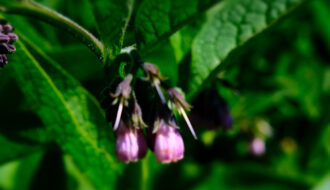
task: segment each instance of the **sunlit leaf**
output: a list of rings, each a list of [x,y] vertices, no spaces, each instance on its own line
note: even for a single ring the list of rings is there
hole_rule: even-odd
[[[189,83],[190,90],[189,95],[190,97],[195,96],[198,91],[201,90],[201,85],[206,81],[214,78],[221,68],[231,52],[236,49],[240,48],[244,43],[264,30],[273,23],[288,12],[303,2],[303,0],[233,0],[223,2],[211,13],[209,21],[205,24],[193,43],[192,54],[192,65],[191,67],[192,77]]]

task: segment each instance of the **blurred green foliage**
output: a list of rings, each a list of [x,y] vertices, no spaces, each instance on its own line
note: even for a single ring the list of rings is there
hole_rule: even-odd
[[[330,21],[330,3],[326,0],[301,1],[297,0],[284,0],[180,1],[168,0],[157,3],[151,0],[123,1],[89,1],[39,0],[38,2],[59,12],[75,21],[101,39],[113,57],[122,47],[136,43],[141,54],[145,60],[157,64],[172,86],[177,85],[184,89],[190,101],[205,89],[216,89],[227,102],[234,119],[234,127],[230,130],[209,130],[204,126],[195,126],[200,138],[196,142],[185,127],[181,128],[186,147],[185,159],[176,164],[164,165],[157,163],[150,150],[146,158],[135,164],[124,165],[117,163],[113,151],[115,146],[110,125],[106,123],[97,101],[109,78],[98,58],[85,46],[62,30],[33,18],[1,13],[17,30],[19,37],[17,52],[9,56],[9,63],[5,69],[0,70],[0,189],[9,190],[38,189],[311,189],[319,190],[330,189]],[[260,134],[265,127],[271,127],[272,135],[266,139],[266,154],[256,157],[249,152],[248,145],[251,139],[251,133]],[[0,0],[0,6],[14,4],[21,1]],[[235,88],[226,88],[220,80],[229,80]],[[126,10],[127,3],[131,9]]]

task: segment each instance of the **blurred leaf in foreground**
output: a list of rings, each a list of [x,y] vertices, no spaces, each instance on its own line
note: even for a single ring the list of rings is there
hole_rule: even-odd
[[[98,127],[108,128],[98,104],[79,84],[57,65],[53,62],[49,62],[42,66],[21,42],[18,42],[18,52],[13,57],[13,62],[12,66],[16,72],[17,80],[29,103],[36,112],[47,127],[56,137],[56,141],[63,150],[65,152],[72,156],[73,160],[84,174],[88,176],[89,180],[94,184],[97,189],[107,189],[115,184],[116,177],[120,169],[113,156],[103,147],[99,144]],[[111,146],[110,143],[106,143],[109,150]],[[47,62],[44,56],[43,62]]]

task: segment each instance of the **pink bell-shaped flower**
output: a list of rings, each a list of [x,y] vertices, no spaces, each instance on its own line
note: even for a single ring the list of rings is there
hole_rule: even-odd
[[[116,133],[117,137],[116,142],[116,155],[119,161],[127,163],[132,162],[136,162],[139,158],[143,158],[146,154],[147,150],[147,146],[145,138],[143,133],[141,129],[137,129],[129,126],[126,126],[124,122],[122,120],[119,125],[118,130]]]
[[[184,143],[182,138],[179,132],[177,127],[175,125],[166,123],[164,120],[156,121],[157,130],[155,135],[154,150],[155,155],[158,162],[165,163],[177,162],[177,161],[181,160],[184,156]]]

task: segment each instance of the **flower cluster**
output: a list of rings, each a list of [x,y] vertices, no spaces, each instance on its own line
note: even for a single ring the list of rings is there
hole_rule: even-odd
[[[16,34],[12,32],[15,29],[4,20],[0,20],[0,66],[1,68],[5,67],[8,62],[7,55],[7,54],[11,54],[12,52],[16,51],[16,47],[13,44],[18,38]]]
[[[165,163],[177,162],[184,157],[184,143],[172,110],[167,106],[166,97],[168,97],[169,101],[183,116],[194,137],[197,138],[185,110],[190,110],[191,106],[187,103],[177,88],[170,88],[162,82],[165,78],[160,73],[159,69],[155,65],[148,63],[143,63],[141,67],[146,75],[142,78],[134,78],[132,74],[128,74],[123,80],[116,80],[113,84],[112,88],[107,88],[104,94],[106,96],[101,105],[106,109],[107,120],[113,123],[113,127],[116,137],[116,155],[119,161],[127,163],[132,162],[136,162],[139,158],[143,158],[146,154],[148,146],[153,151],[158,162]],[[151,93],[152,100],[144,100],[148,95],[147,90],[152,88]],[[142,87],[135,83],[142,83],[149,87]],[[164,95],[163,91],[167,91]]]

